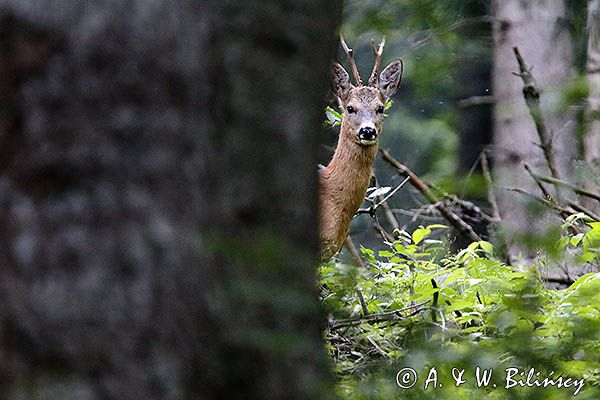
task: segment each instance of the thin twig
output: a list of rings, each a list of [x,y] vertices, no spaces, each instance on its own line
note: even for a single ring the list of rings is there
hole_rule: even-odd
[[[383,240],[391,244],[394,240],[393,236],[389,234],[389,233],[385,231],[377,219],[376,217],[375,219],[375,223],[373,224],[373,228],[381,235]]]
[[[425,221],[440,221],[441,219],[438,212],[432,215],[428,215],[424,214],[424,209],[420,208],[415,211],[406,210],[402,209],[390,209],[395,214],[400,214],[414,218],[419,218]]]
[[[600,216],[599,216],[592,211],[585,207],[579,204],[572,201],[567,201],[567,204],[571,207],[577,211],[584,213],[588,216],[596,221],[600,221]]]
[[[551,195],[547,190],[543,184],[541,179],[534,173],[527,162],[524,162],[523,165],[536,184],[537,184],[544,196],[549,202],[554,203],[556,202]],[[565,219],[569,217],[570,213],[564,210],[559,211],[562,218]]]
[[[407,178],[402,182],[386,196],[382,200],[381,197],[383,196],[378,196],[378,201],[377,203],[366,208],[359,208],[354,215],[354,217],[361,214],[368,214],[374,218],[376,214],[375,213],[377,209],[381,206],[385,208],[390,209],[386,201],[390,198],[401,188],[407,183],[410,178]],[[392,225],[396,228],[398,224],[396,220],[396,226],[394,226],[394,223],[390,221]],[[379,188],[379,185],[376,186]]]
[[[505,188],[508,190],[522,194],[535,200],[539,202],[547,207],[555,210],[561,213],[565,212],[571,215],[576,213],[575,210],[564,207],[557,204],[553,201],[550,201],[544,198],[539,197],[524,190],[519,188]]]
[[[555,185],[562,185],[571,188],[578,194],[582,191],[592,195],[595,193],[585,191],[567,182],[549,177],[542,176],[534,173],[526,162],[524,163],[524,167],[532,177],[541,190],[549,204],[553,204],[555,209],[559,211],[562,217],[565,219],[573,213],[565,208],[558,206],[550,194],[545,189],[541,182],[553,183]],[[584,213],[596,221],[600,221],[600,217],[592,211],[585,207],[577,203],[567,199],[566,204],[576,211]],[[589,197],[595,198],[592,196],[586,196]]]
[[[600,201],[600,194],[596,193],[583,189],[563,180],[541,175],[534,173],[531,174],[535,179],[555,185],[563,186],[573,190],[577,194],[582,196],[587,197]]]
[[[488,200],[492,209],[492,219],[495,221],[500,221],[500,214],[495,193],[492,179],[489,167],[488,159],[484,152],[482,152],[480,157],[481,161],[482,172],[487,188]]]
[[[389,223],[392,227],[392,231],[394,232],[398,230],[400,226],[397,219],[392,212],[387,200],[391,198],[395,193],[407,183],[410,178],[407,177],[393,190],[386,196],[378,196],[378,203],[374,207],[376,210],[380,205],[383,209],[384,215]]]
[[[388,194],[380,201],[375,205],[375,209],[376,208],[384,203],[390,198],[401,188],[410,180],[410,177],[408,176],[394,189]]]
[[[538,179],[531,169],[528,163],[524,161],[523,165],[526,170],[533,179],[536,184],[537,184],[545,198],[549,201],[553,201],[551,194],[550,194],[542,183],[540,179]]]
[[[392,227],[393,231],[396,231],[400,229],[400,227],[399,223],[387,202],[384,202],[382,205],[383,211],[386,218],[388,222]]]
[[[357,250],[349,234],[346,238],[345,243],[346,247],[349,251],[355,262],[359,267],[365,267],[364,263]],[[355,290],[360,303],[363,315],[366,316],[369,314],[368,308],[362,292],[359,286],[355,285]]]

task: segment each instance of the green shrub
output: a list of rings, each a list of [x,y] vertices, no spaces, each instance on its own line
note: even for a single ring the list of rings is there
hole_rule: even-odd
[[[339,380],[337,393],[344,399],[459,399],[480,396],[501,399],[570,399],[577,391],[577,398],[599,399],[600,392],[600,274],[592,273],[580,277],[568,289],[547,290],[535,264],[525,271],[518,271],[497,259],[492,245],[485,241],[473,243],[456,254],[451,254],[443,237],[446,227],[435,225],[420,228],[411,233],[398,231],[398,239],[377,254],[368,249],[361,249],[366,262],[366,267],[356,267],[333,261],[320,267],[322,301],[329,314],[329,327],[325,333],[328,350],[334,361]],[[563,227],[563,233],[556,247],[561,255],[582,263],[596,263],[600,247],[600,223],[589,223],[580,215],[569,218]],[[570,383],[570,387],[509,387],[517,381],[525,383],[530,368],[535,368],[529,381],[542,383],[545,377]],[[396,375],[404,368],[414,368],[419,378],[414,387],[402,390],[396,382]],[[478,388],[475,376],[478,366],[481,371],[493,369],[492,377],[488,384]],[[453,367],[456,377],[464,368],[463,383],[458,386],[452,375]],[[507,373],[525,373],[514,376],[507,382]],[[583,378],[585,386],[576,390]],[[429,375],[428,389],[424,384]]]

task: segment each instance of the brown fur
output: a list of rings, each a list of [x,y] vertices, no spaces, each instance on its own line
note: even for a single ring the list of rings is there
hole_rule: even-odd
[[[360,120],[345,112],[340,132],[337,148],[330,163],[320,174],[320,214],[322,253],[322,260],[328,260],[339,251],[347,236],[351,219],[362,203],[372,175],[372,165],[377,153],[377,144],[365,146],[358,141],[356,133],[360,127]],[[351,104],[357,109],[356,117],[365,112],[374,112],[375,108],[384,102],[377,88],[360,87],[352,90],[347,101],[341,103],[346,105]],[[382,114],[375,123],[378,134],[382,132],[383,118]]]
[[[383,127],[383,108],[386,101],[397,91],[402,75],[402,63],[399,59],[394,61],[377,77],[369,79],[371,86],[363,86],[354,74],[358,87],[353,86],[346,71],[336,62],[332,67],[332,88],[344,113],[337,147],[331,162],[320,172],[320,233],[322,261],[327,261],[339,251],[347,236],[351,220],[363,201],[372,175],[372,166],[377,153],[378,144]],[[373,140],[367,129],[375,132],[377,137]],[[360,132],[364,127],[368,136]]]

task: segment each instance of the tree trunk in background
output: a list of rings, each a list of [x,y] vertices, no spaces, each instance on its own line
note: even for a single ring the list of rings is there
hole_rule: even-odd
[[[529,65],[541,91],[541,102],[543,117],[553,142],[553,148],[558,169],[563,179],[571,175],[571,163],[576,154],[576,141],[574,136],[573,113],[557,110],[560,96],[561,85],[566,84],[572,76],[572,42],[566,22],[564,0],[533,1],[511,0],[496,0],[493,6],[494,17],[493,32],[495,48],[493,71],[493,89],[496,102],[494,124],[495,180],[498,189],[498,204],[508,238],[515,238],[514,242],[509,244],[509,255],[513,257],[522,250],[525,256],[530,255],[518,243],[520,234],[544,234],[548,226],[545,216],[536,214],[530,201],[521,194],[506,190],[506,188],[519,188],[538,195],[542,195],[523,167],[523,162],[527,161],[536,172],[550,175],[542,150],[537,146],[540,142],[534,123],[523,98],[523,80],[511,73],[519,70],[512,47],[518,47],[525,61]]]
[[[324,97],[340,11],[339,1],[307,0],[257,2],[164,0],[120,2],[84,2],[69,0],[0,0],[0,297],[0,391],[2,399],[314,399],[328,397],[328,367],[321,340],[321,316],[315,282],[315,267],[318,254],[316,145],[321,128]]]
[[[591,169],[597,185],[600,172],[600,0],[588,0],[588,30],[587,65],[586,65],[589,88],[588,100],[586,114],[586,126],[584,134],[584,156]],[[597,202],[593,200],[585,199],[588,207],[598,212],[600,209]],[[592,190],[597,190],[598,186],[594,185],[594,178],[591,178],[592,182],[588,182],[588,187]]]

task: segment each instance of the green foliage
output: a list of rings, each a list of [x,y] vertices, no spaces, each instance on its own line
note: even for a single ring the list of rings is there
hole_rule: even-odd
[[[518,271],[497,259],[493,245],[486,241],[476,242],[455,254],[449,252],[444,225],[420,226],[411,233],[404,231],[397,232],[399,238],[377,253],[369,249],[360,248],[367,263],[365,269],[331,261],[320,268],[322,301],[330,315],[330,324],[326,334],[328,349],[334,361],[339,379],[338,394],[346,399],[455,399],[482,396],[499,399],[564,399],[573,397],[576,387],[507,387],[507,368],[518,368],[525,376],[514,376],[524,383],[531,368],[535,369],[531,381],[562,377],[585,382],[576,397],[595,400],[600,394],[600,274],[592,273],[582,276],[566,290],[550,290],[545,287],[536,267]],[[581,263],[597,263],[600,247],[600,223],[590,222],[579,214],[567,219],[555,246],[561,254],[567,254]],[[420,378],[411,389],[400,389],[395,377],[402,368],[413,368]],[[477,367],[494,370],[489,384],[478,388],[475,377]],[[424,384],[432,367],[436,367],[438,388],[433,388],[433,378],[426,390]],[[457,387],[452,375],[453,368],[464,369],[464,383]],[[365,305],[369,315],[363,315]]]
[[[341,113],[329,106],[325,107],[325,112],[326,118],[324,122],[325,126],[330,127],[334,127],[340,125],[341,125],[343,114]]]

